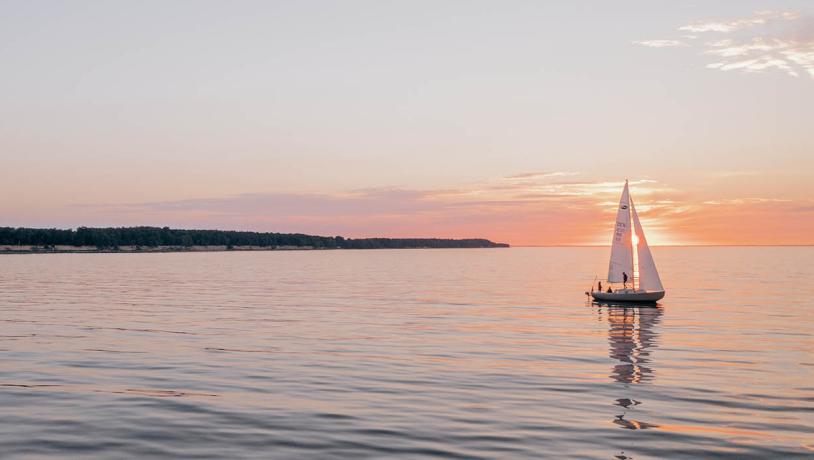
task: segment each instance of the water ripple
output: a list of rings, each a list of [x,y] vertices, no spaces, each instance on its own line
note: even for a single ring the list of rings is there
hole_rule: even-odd
[[[580,296],[585,275],[607,268],[604,248],[522,248],[503,251],[332,251],[199,254],[99,255],[71,254],[5,258],[0,280],[3,366],[0,375],[0,450],[5,458],[512,458],[566,457],[571,458],[810,458],[814,450],[814,377],[810,351],[814,348],[814,266],[814,248],[654,248],[670,292],[660,308],[624,308],[586,303]],[[747,280],[761,280],[760,289],[747,296],[733,296]],[[763,277],[762,273],[780,273],[794,265],[795,278]]]

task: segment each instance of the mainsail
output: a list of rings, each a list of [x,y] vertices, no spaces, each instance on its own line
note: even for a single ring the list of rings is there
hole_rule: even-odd
[[[647,291],[664,291],[662,284],[648,245],[634,205],[631,198],[630,203],[635,231],[635,234],[638,240],[637,248],[638,264],[638,288]]]
[[[629,195],[628,184],[626,180],[622,194],[617,214],[614,232],[607,280],[610,282],[623,282],[624,279],[623,272],[626,273],[630,281],[632,281],[633,275],[633,252],[631,230],[631,220],[629,206]]]

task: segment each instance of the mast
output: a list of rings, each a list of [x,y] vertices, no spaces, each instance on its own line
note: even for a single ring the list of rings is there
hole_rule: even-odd
[[[631,275],[632,279],[632,285],[634,292],[636,289],[636,274],[638,262],[638,241],[634,244],[631,240],[631,251],[632,253],[631,257],[634,263],[633,268]],[[629,195],[629,211],[631,214],[631,239],[635,237],[638,239],[636,235],[640,228],[637,227],[632,217],[633,207],[633,203],[632,196]]]

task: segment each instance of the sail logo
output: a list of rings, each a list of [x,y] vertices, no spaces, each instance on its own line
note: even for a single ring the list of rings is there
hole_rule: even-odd
[[[623,204],[623,205],[620,206],[620,208],[624,210],[628,209],[628,206]]]

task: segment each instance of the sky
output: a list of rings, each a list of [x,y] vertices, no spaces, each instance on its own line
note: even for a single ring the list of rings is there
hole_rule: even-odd
[[[379,1],[0,1],[0,226],[58,227],[143,225],[290,232],[357,237],[482,237],[518,245],[610,244],[616,204],[626,178],[651,244],[814,244],[814,3],[808,1]]]

